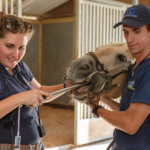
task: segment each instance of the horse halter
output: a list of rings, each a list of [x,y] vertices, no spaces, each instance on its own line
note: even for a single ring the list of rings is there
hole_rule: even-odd
[[[88,52],[88,53],[86,53],[85,55],[89,55],[92,56],[96,62],[96,69],[97,69],[97,71],[104,71],[107,74],[109,73],[108,70],[104,67],[104,64],[101,63],[98,59],[97,56],[93,52]],[[100,66],[100,68],[99,67]],[[100,68],[101,68],[101,69]]]
[[[96,62],[96,67],[97,71],[104,71],[107,75],[109,72],[104,66],[104,64],[103,64],[99,61],[97,57],[94,53],[95,52],[89,52],[84,55],[89,55],[93,57]],[[129,70],[127,69],[125,69],[120,72],[111,76],[112,78],[113,79],[120,75],[120,74],[125,73]],[[101,68],[101,69],[100,70],[100,68]]]

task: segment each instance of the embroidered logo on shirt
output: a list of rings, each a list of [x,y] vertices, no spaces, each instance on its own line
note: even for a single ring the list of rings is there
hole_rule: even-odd
[[[135,81],[130,81],[129,80],[128,85],[127,87],[132,90],[133,90],[134,92],[135,88],[133,88]]]

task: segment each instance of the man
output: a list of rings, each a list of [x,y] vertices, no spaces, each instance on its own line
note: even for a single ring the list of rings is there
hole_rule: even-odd
[[[113,146],[113,150],[150,150],[150,114],[149,116],[150,110],[150,57],[150,33],[149,29],[150,25],[150,7],[142,4],[139,5],[135,5],[127,9],[121,22],[117,23],[114,27],[115,28],[122,24],[125,40],[126,38],[127,45],[131,53],[135,56],[136,60],[135,64],[130,66],[128,74],[128,80],[126,88],[123,94],[120,106],[119,111],[117,110],[117,106],[119,106],[115,101],[111,101],[105,98],[100,100],[114,111],[109,111],[104,109],[100,106],[95,107],[91,104],[90,107],[95,115],[102,118],[112,125],[116,128],[114,132],[115,145]]]

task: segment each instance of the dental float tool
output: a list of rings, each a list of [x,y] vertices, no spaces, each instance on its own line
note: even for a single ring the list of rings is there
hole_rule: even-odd
[[[17,135],[15,137],[15,150],[20,150],[21,137],[20,134],[20,112],[22,105],[18,107],[18,120],[17,131]]]
[[[78,84],[62,89],[51,93],[49,93],[53,96],[54,96],[63,92],[66,92],[71,90],[74,89],[78,88],[85,85],[89,84],[91,82],[86,82]]]

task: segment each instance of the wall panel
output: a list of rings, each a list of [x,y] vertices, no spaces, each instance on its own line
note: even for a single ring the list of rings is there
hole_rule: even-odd
[[[62,22],[60,23],[55,23],[43,24],[43,31],[42,40],[43,38],[42,47],[42,84],[45,85],[54,85],[63,83],[63,78],[66,74],[66,67],[68,67],[70,61],[72,61],[73,55],[73,22]],[[52,102],[67,103],[67,105],[70,99],[68,96],[64,95],[55,100]]]
[[[25,62],[29,67],[34,76],[38,81],[39,77],[39,24],[33,24],[33,28],[35,32],[34,32],[33,36],[29,42],[26,49],[26,53],[23,59]]]

